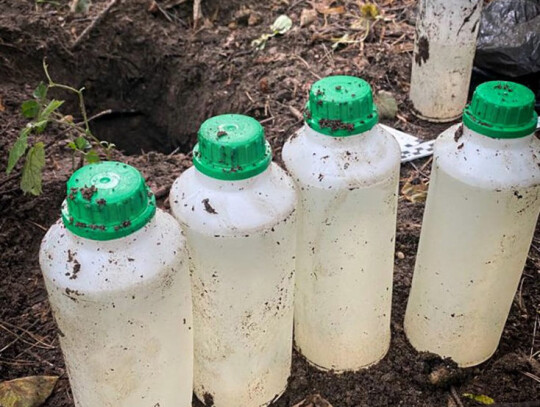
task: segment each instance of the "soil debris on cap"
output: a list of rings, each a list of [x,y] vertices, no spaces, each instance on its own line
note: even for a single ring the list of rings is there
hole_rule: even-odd
[[[217,133],[217,137],[218,139],[222,137],[226,136],[229,134],[225,131],[218,131]]]
[[[343,122],[342,120],[320,119],[319,122],[319,126],[322,128],[329,128],[333,131],[342,130],[353,131],[354,129],[354,124],[350,123]]]
[[[105,206],[106,204],[106,200],[102,198],[100,199],[99,199],[95,202],[100,206]]]
[[[74,200],[76,195],[78,191],[78,188],[73,187],[71,188],[70,189],[70,194],[69,192],[68,197],[70,200]]]
[[[217,214],[217,211],[211,206],[209,202],[209,198],[206,198],[201,201],[203,203],[205,211],[211,214]]]
[[[118,231],[124,228],[127,228],[131,226],[131,221],[129,220],[124,220],[120,225],[116,225],[114,228],[115,231]]]
[[[85,186],[85,187],[80,189],[81,194],[84,199],[88,201],[91,201],[91,199],[96,192],[97,192],[97,187],[96,189],[95,185],[93,185],[89,187]]]

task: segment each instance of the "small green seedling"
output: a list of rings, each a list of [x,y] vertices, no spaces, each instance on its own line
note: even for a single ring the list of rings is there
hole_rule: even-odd
[[[66,134],[69,138],[68,146],[72,151],[72,165],[74,170],[76,165],[76,156],[80,157],[79,166],[85,163],[94,163],[100,161],[100,157],[95,147],[100,148],[108,159],[116,145],[98,139],[91,133],[83,95],[84,88],[78,89],[65,85],[56,83],[50,77],[47,66],[44,60],[43,67],[48,83],[40,83],[33,93],[33,98],[22,103],[21,108],[22,115],[30,120],[23,129],[19,131],[19,136],[10,150],[6,171],[9,175],[14,169],[19,160],[24,157],[24,163],[22,168],[20,186],[24,193],[29,193],[35,195],[40,195],[42,191],[42,174],[45,163],[45,144],[41,139],[41,135],[51,123],[58,125],[62,130],[62,134]],[[48,91],[53,88],[60,88],[74,93],[78,96],[80,112],[82,116],[82,122],[76,123],[71,115],[64,115],[59,110],[65,101],[48,98]]]
[[[274,22],[270,27],[273,33],[267,34],[262,34],[259,38],[252,41],[251,45],[258,50],[263,50],[265,47],[268,40],[273,37],[277,35],[282,35],[289,31],[292,27],[293,23],[289,17],[285,15],[280,15]]]

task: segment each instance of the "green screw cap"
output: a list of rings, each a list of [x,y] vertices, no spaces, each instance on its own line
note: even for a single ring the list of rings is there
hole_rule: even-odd
[[[202,124],[198,133],[198,143],[193,150],[193,162],[197,170],[210,177],[222,180],[240,180],[249,178],[261,173],[270,165],[272,158],[272,152],[269,143],[265,140],[263,126],[256,120],[247,116],[236,114],[227,114],[210,118]]]
[[[350,76],[331,76],[322,79],[313,84],[311,88],[305,114],[305,119],[308,126],[320,133],[331,136],[340,137],[356,135],[369,130],[378,122],[378,113],[373,101],[371,86],[365,81],[359,78]]]
[[[67,182],[67,197],[62,209],[62,219],[66,228],[76,235],[89,239],[102,241],[115,239],[129,235],[145,226],[154,216],[156,209],[155,197],[146,184],[140,172],[132,166],[118,162],[103,162],[84,166],[75,172]]]
[[[535,103],[535,95],[531,90],[521,84],[505,81],[490,81],[482,84],[477,87],[474,93],[470,104],[466,106],[463,116],[463,123],[470,129],[476,132],[492,138],[517,138],[529,135],[535,131],[537,124],[537,115],[534,109]]]

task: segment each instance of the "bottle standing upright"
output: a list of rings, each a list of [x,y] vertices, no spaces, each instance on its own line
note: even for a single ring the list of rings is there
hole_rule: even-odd
[[[337,371],[357,370],[375,363],[385,356],[390,343],[390,321],[397,201],[400,161],[400,148],[395,139],[378,125],[378,113],[373,103],[370,85],[362,79],[346,76],[335,76],[322,79],[312,86],[306,113],[306,125],[288,140],[283,149],[283,159],[288,170],[296,182],[299,193],[297,276],[295,306],[295,344],[299,351],[316,367]]]
[[[223,407],[259,407],[269,404],[285,390],[290,372],[292,343],[295,241],[295,217],[296,195],[292,180],[279,166],[271,162],[272,156],[269,144],[265,141],[263,127],[254,119],[246,116],[229,114],[213,117],[202,124],[193,156],[194,166],[183,173],[174,183],[170,193],[171,210],[185,230],[191,261],[194,304],[195,354],[195,395],[208,406]]]
[[[538,117],[534,110],[534,94],[524,86],[510,82],[486,82],[476,89],[471,102],[465,109],[462,124],[453,127],[439,136],[435,144],[433,167],[412,285],[405,318],[405,332],[412,345],[420,351],[427,351],[451,358],[463,367],[476,365],[488,359],[496,350],[522,273],[540,209],[540,142],[534,135]]]
[[[63,205],[61,219],[49,229],[41,245],[40,262],[53,314],[58,325],[61,344],[76,407],[82,407],[190,407],[192,395],[193,344],[191,291],[185,242],[180,226],[171,216],[156,208],[154,196],[147,187],[141,174],[135,168],[119,162],[104,162],[83,167],[72,175],[67,184],[67,198]]]
[[[416,27],[414,54],[412,61],[410,92],[409,96],[414,108],[413,112],[424,119],[435,122],[449,122],[460,116],[466,104],[476,48],[476,42],[479,29],[483,0],[419,0]]]

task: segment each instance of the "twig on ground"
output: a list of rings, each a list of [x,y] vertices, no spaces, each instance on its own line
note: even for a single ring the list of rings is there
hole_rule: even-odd
[[[524,375],[540,383],[540,377],[537,376],[529,372],[520,372]],[[540,404],[538,404],[539,407],[540,405]],[[540,401],[538,402],[540,403]]]
[[[0,326],[0,328],[14,336],[19,340],[30,346],[36,346],[43,349],[53,349],[56,347],[54,346],[43,342],[37,338],[27,330],[10,324],[4,321]],[[41,345],[32,344],[33,343],[25,339],[20,335],[3,325],[6,325],[13,329],[19,330],[25,333],[38,343]],[[4,350],[6,349],[1,349]]]
[[[451,385],[450,392],[455,402],[458,406],[459,407],[464,407],[463,403],[455,387]]]
[[[275,120],[275,117],[273,116],[271,117],[269,117],[260,121],[260,124],[264,124],[271,121]]]
[[[298,55],[294,55],[294,57],[304,64],[310,73],[318,79],[322,79],[320,78],[322,77],[312,71],[310,66],[307,61],[300,56]]]
[[[203,19],[202,18],[201,0],[194,0],[193,11],[193,17],[194,23],[193,21],[194,28],[197,28],[199,20]]]
[[[45,226],[40,225],[37,223],[30,220],[28,220],[26,221],[33,225],[46,232],[47,232],[47,228],[43,227]]]
[[[178,153],[178,152],[180,149],[180,147],[176,147],[172,152],[167,155],[167,157],[171,157],[177,153]]]
[[[290,111],[293,115],[294,116],[299,120],[303,121],[304,119],[303,114],[297,109],[291,105],[288,106]]]
[[[245,90],[245,93],[248,98],[252,103],[252,104],[256,104],[256,103],[247,90],[246,92]]]
[[[82,33],[78,36],[71,46],[70,48],[73,49],[77,47],[101,21],[108,14],[111,9],[119,0],[111,0],[103,10],[98,14],[90,25],[84,29]]]

